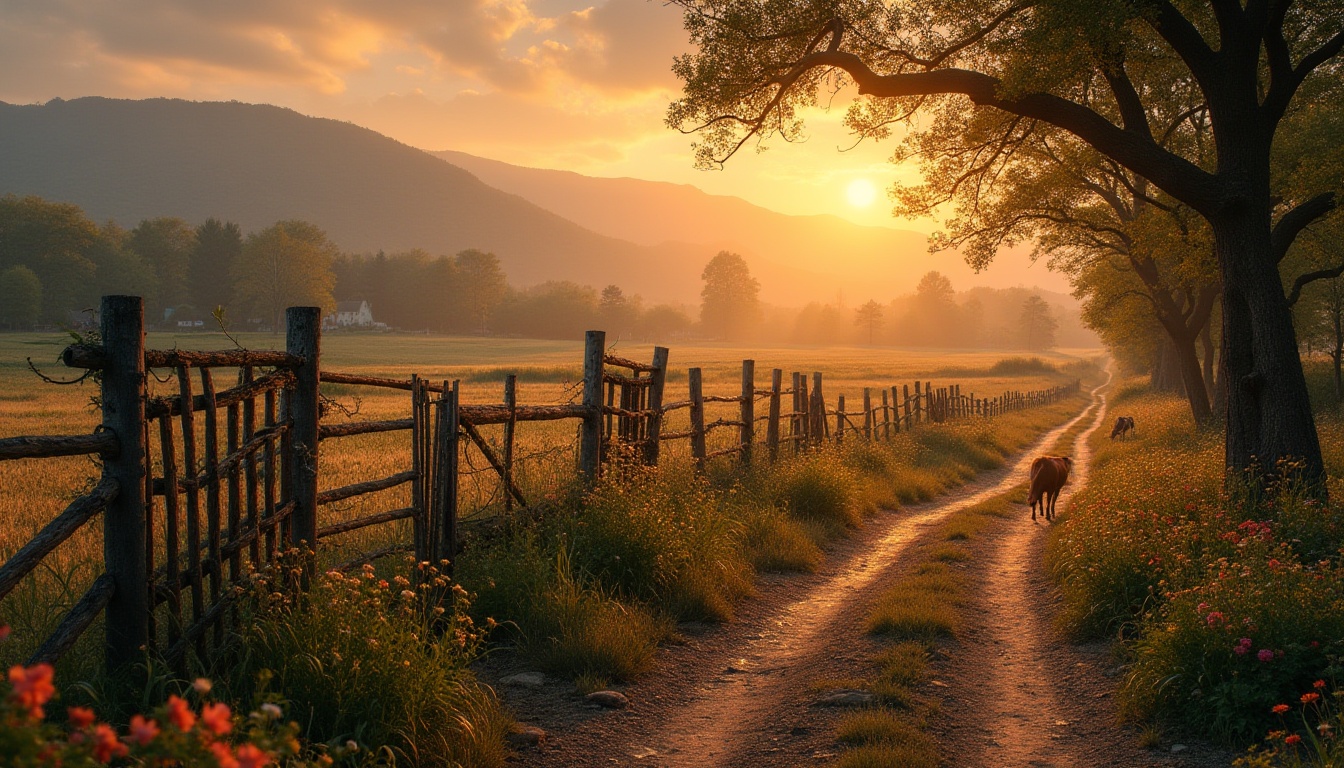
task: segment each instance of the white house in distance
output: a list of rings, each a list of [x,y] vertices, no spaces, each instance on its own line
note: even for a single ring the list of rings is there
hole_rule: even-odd
[[[370,305],[365,299],[357,301],[337,301],[336,311],[324,318],[324,325],[336,328],[369,328],[375,326]]]

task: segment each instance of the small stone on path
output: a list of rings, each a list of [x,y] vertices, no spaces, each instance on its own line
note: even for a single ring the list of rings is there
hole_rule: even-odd
[[[1173,744],[1170,749],[1171,753],[1176,753],[1184,751],[1189,748],[1186,745],[1177,743],[1179,744]]]
[[[648,747],[634,749],[631,754],[633,758],[638,760],[657,755],[657,751]]]
[[[616,691],[605,690],[591,693],[585,696],[585,701],[605,708],[616,709],[622,709],[627,708],[630,704],[629,699],[623,694]]]
[[[817,703],[822,706],[843,707],[858,707],[871,705],[876,702],[876,696],[871,693],[860,691],[842,691],[825,696]]]
[[[534,726],[528,726],[518,725],[508,734],[507,739],[511,745],[520,747],[529,746],[539,746],[545,742],[546,736],[545,731]]]
[[[500,684],[529,688],[539,688],[545,686],[545,677],[542,673],[536,672],[522,672],[506,676],[500,679]]]

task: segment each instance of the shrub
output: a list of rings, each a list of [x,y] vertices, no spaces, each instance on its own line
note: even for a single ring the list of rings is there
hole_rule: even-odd
[[[791,514],[803,520],[817,523],[831,536],[838,536],[848,529],[860,525],[862,514],[859,477],[833,452],[823,452],[781,466],[775,492],[777,502]]]
[[[993,375],[1011,376],[1057,372],[1057,368],[1039,357],[1024,357],[1018,356],[1001,359],[989,367],[989,373]]]
[[[241,658],[231,677],[237,682],[271,678],[292,704],[292,713],[311,742],[333,742],[351,739],[372,748],[387,747],[404,764],[427,766],[497,766],[503,762],[503,738],[510,723],[490,690],[477,682],[467,665],[477,657],[481,637],[469,616],[467,594],[425,563],[411,570],[416,582],[399,575],[389,581],[377,578],[371,565],[351,577],[334,571],[317,578],[311,590],[302,596],[263,577],[255,582],[255,595],[241,635]]]

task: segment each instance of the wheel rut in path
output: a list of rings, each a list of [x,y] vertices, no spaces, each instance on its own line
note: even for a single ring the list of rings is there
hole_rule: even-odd
[[[660,650],[658,669],[625,691],[634,703],[629,710],[567,720],[557,702],[511,702],[522,720],[534,720],[551,734],[545,748],[520,754],[517,764],[544,766],[640,765],[667,768],[814,765],[835,751],[829,718],[817,716],[809,686],[832,671],[842,675],[867,666],[878,646],[863,630],[864,617],[879,594],[903,570],[902,555],[921,532],[956,512],[1004,493],[1021,483],[1034,457],[1099,407],[1096,392],[1092,406],[1063,425],[1049,431],[1008,466],[984,474],[959,489],[930,502],[876,515],[857,535],[834,546],[818,574],[763,578],[759,597],[744,604],[737,621],[691,636],[685,643]]]
[[[1060,597],[1043,566],[1048,522],[1032,523],[1027,515],[1010,521],[979,546],[966,624],[946,650],[950,660],[937,664],[937,673],[950,683],[940,705],[944,716],[932,725],[944,748],[946,764],[1006,768],[1129,768],[1156,766],[1227,766],[1233,756],[1204,743],[1186,742],[1173,754],[1170,744],[1156,750],[1142,749],[1136,728],[1120,726],[1113,698],[1117,668],[1105,642],[1080,647],[1067,641],[1052,625]],[[1091,457],[1089,438],[1107,419],[1104,385],[1093,392],[1092,423],[1076,438],[1072,452],[1075,464],[1059,503],[1061,510],[1071,503],[1072,492],[1086,484]]]

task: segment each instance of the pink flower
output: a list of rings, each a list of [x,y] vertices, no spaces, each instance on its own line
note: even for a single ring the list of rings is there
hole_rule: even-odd
[[[1269,649],[1261,649],[1257,655],[1257,659],[1261,662],[1271,662],[1274,658],[1274,652]]]
[[[1249,652],[1249,646],[1240,644],[1233,647],[1233,652],[1239,655],[1244,655]]]
[[[1206,623],[1211,627],[1216,626],[1226,621],[1225,616],[1222,612],[1216,611],[1209,613],[1206,617]]]

